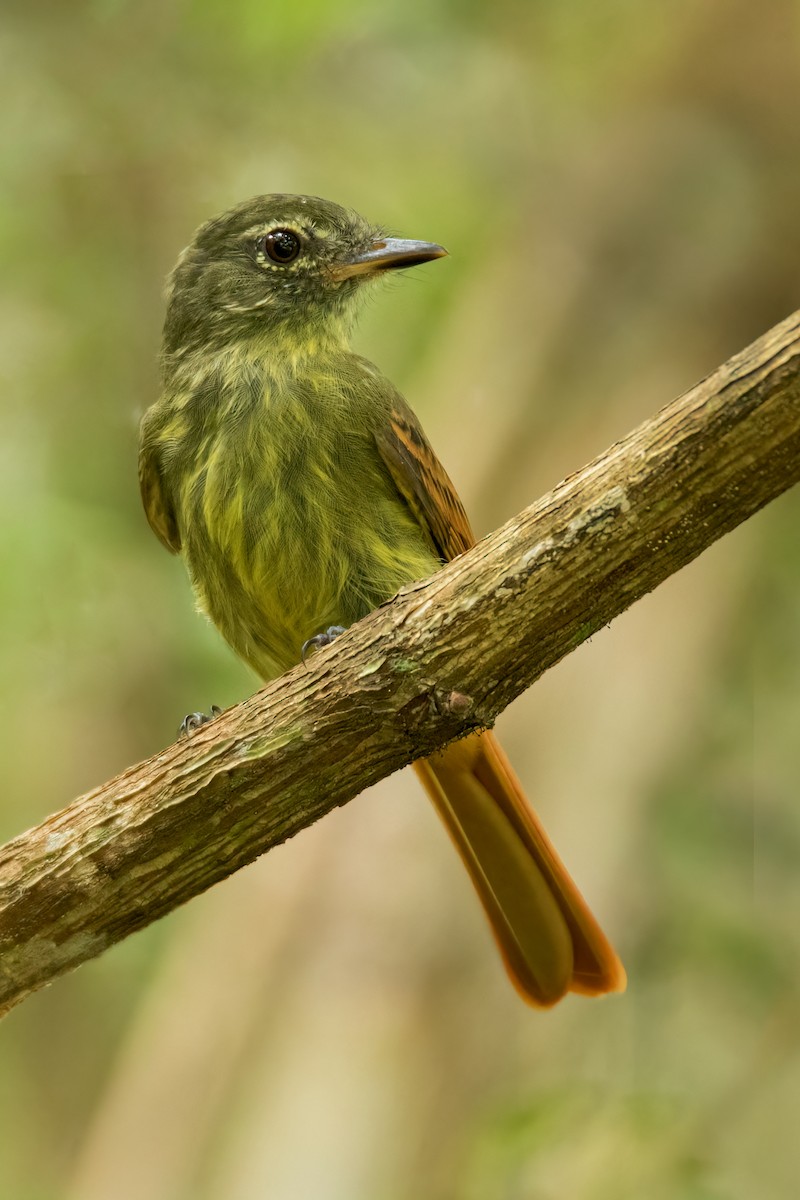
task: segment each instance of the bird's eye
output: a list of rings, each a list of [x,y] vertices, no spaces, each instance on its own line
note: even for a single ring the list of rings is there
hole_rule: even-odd
[[[286,264],[298,257],[301,249],[300,239],[294,232],[288,229],[274,229],[259,240],[259,247],[267,257],[277,264]]]

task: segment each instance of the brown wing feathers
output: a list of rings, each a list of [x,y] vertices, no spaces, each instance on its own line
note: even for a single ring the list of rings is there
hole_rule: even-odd
[[[409,505],[423,529],[427,532],[437,552],[444,561],[449,561],[473,546],[475,539],[466,512],[450,479],[428,442],[414,414],[398,396],[387,424],[375,437],[379,451],[400,493]]]

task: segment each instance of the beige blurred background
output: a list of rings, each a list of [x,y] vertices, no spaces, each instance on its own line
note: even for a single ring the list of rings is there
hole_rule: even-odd
[[[369,302],[357,340],[412,400],[483,534],[575,469],[800,304],[800,11],[796,3],[735,0],[502,0],[266,3],[262,0],[5,2],[0,23],[3,146],[0,187],[0,672],[0,834],[7,838],[169,741],[185,711],[240,700],[256,685],[194,611],[182,567],[161,550],[141,514],[136,481],[136,420],[156,394],[162,279],[199,221],[257,191],[314,192],[354,207],[400,234],[444,242],[452,257],[396,281]],[[0,1025],[0,1197],[9,1200],[767,1200],[797,1196],[800,1089],[800,553],[800,496],[777,501],[571,656],[504,714],[499,731],[566,860],[624,956],[630,979],[627,995],[596,1003],[572,997],[548,1015],[526,1010],[507,983],[462,869],[409,772],[388,781],[218,888],[25,1003]]]

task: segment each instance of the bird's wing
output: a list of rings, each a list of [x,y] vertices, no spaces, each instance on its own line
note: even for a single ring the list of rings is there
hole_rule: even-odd
[[[465,511],[452,482],[427,440],[412,410],[398,394],[395,398],[387,420],[375,434],[378,450],[398,490],[429,537],[440,557],[447,562],[475,545],[475,538]]]
[[[147,435],[147,415],[145,415],[140,443],[138,468],[141,497],[147,519],[153,531],[165,547],[173,554],[180,553],[181,543],[175,511],[165,489],[156,447],[152,445]]]

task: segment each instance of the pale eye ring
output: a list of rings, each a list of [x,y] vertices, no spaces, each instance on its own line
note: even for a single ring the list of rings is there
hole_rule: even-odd
[[[300,239],[296,233],[290,229],[280,228],[271,231],[259,239],[258,248],[273,262],[280,265],[288,264],[299,256],[301,248]]]

